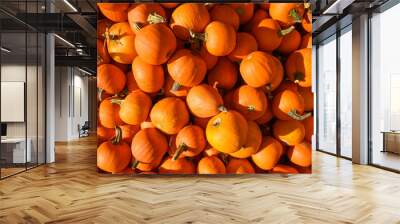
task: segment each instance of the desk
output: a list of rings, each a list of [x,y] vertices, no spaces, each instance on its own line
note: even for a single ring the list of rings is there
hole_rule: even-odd
[[[381,132],[383,135],[383,148],[382,152],[390,152],[400,154],[400,131],[385,131]]]
[[[32,158],[31,150],[32,142],[30,138],[28,138],[25,142],[25,138],[4,138],[6,139],[1,139],[1,147],[2,153],[1,151],[2,160],[5,160],[5,163],[12,163],[17,164],[22,163],[31,162],[31,156]],[[28,143],[26,149],[26,154],[25,151],[25,146],[26,142]]]

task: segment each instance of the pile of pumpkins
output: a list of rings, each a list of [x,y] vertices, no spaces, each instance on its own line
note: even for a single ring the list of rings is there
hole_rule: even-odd
[[[98,142],[97,155],[97,167],[103,172],[117,174],[235,174],[268,173],[311,173],[311,139],[313,132],[313,105],[311,55],[311,9],[308,3],[272,3],[268,4],[240,3],[224,4],[204,3],[98,3],[99,15],[97,31]]]

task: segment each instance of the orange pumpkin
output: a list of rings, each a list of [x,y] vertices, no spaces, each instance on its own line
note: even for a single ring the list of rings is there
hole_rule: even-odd
[[[171,30],[164,24],[159,23],[157,24],[152,24],[148,25],[141,29],[136,33],[135,44],[135,48],[137,53],[142,60],[150,64],[159,65],[167,62],[174,52],[176,48],[176,40],[175,36]]]
[[[271,92],[275,90],[280,87],[280,86],[282,82],[284,77],[284,73],[282,72],[278,72],[274,74],[276,75],[274,77],[273,75],[272,81],[263,88],[264,92],[268,94],[270,99],[271,98],[272,98]],[[277,62],[275,63],[279,63],[281,62]],[[277,60],[279,59],[274,58]]]
[[[149,112],[151,108],[152,104],[151,98],[146,94],[140,90],[135,90],[127,95],[124,100],[115,100],[112,102],[120,104],[119,116],[125,123],[133,125],[139,125],[147,119]]]
[[[292,31],[291,31],[287,34],[283,36],[281,43],[277,49],[277,51],[285,55],[289,54],[294,51],[298,49],[301,43],[301,36],[299,32],[293,27],[291,27]]]
[[[257,25],[253,26],[252,31],[253,36],[256,38],[258,44],[258,48],[263,51],[266,51],[271,52],[275,50],[280,46],[283,36],[286,35],[289,30],[281,30],[281,28],[277,21],[273,19],[268,18],[264,18],[266,19],[261,20]],[[269,37],[267,38],[264,37]]]
[[[132,72],[133,71],[129,71],[126,75],[126,87],[128,91],[128,93],[130,93],[136,90],[139,90],[139,88],[137,84],[134,76]]]
[[[175,160],[170,157],[167,157],[161,164],[158,169],[160,174],[195,174],[196,170],[195,166],[192,162],[185,158],[180,158]]]
[[[100,39],[97,39],[97,54],[98,52],[97,59],[97,66],[104,64],[109,64],[111,60],[111,59],[107,51],[106,46],[104,43],[104,41]]]
[[[253,154],[257,152],[261,144],[262,140],[262,135],[260,129],[257,124],[253,121],[248,121],[248,127],[247,138],[245,144],[238,151],[228,154],[231,156],[237,158],[247,158],[251,156]]]
[[[97,86],[100,90],[112,95],[116,94],[123,90],[124,87],[126,82],[126,78],[124,73],[117,67],[115,65],[109,64],[103,64],[97,67]]]
[[[233,88],[237,81],[238,75],[238,70],[235,64],[225,57],[220,57],[222,58],[219,58],[218,62],[214,67],[214,68],[209,71],[208,76],[208,82],[211,86],[219,88],[228,89],[229,89]]]
[[[256,88],[264,86],[272,82],[275,76],[283,76],[283,68],[279,60],[273,56],[267,53],[260,51],[256,51],[251,53],[243,59],[240,65],[240,72],[244,80],[248,85]]]
[[[228,5],[233,8],[239,16],[240,22],[240,24],[244,24],[248,22],[253,17],[254,11],[254,4],[252,3],[233,3]]]
[[[227,5],[215,5],[211,10],[210,14],[211,20],[212,21],[218,21],[222,22],[226,24],[232,25],[232,27],[236,30],[238,30],[239,26],[239,16],[235,11],[235,10]]]
[[[173,89],[173,88],[175,81],[168,75],[166,80],[165,83],[163,90],[164,90],[165,96],[169,97],[174,96],[179,97],[183,99],[186,97],[190,88],[191,87],[181,86],[176,90]]]
[[[223,97],[224,106],[228,109],[234,109],[234,96],[235,90],[231,90],[226,93],[225,94]]]
[[[254,174],[255,172],[255,171],[250,162],[246,159],[239,159],[233,158],[229,160],[229,161],[226,168],[226,172],[229,174]]]
[[[277,164],[271,171],[271,173],[288,174],[296,174],[300,172],[295,168],[291,166],[283,164]]]
[[[252,159],[253,161],[260,169],[265,170],[271,170],[278,162],[280,158],[283,153],[283,148],[280,142],[272,137],[268,136],[264,136],[262,140],[262,143],[258,152],[252,155]]]
[[[214,156],[205,156],[199,161],[197,170],[198,172],[198,174],[224,174],[226,173],[226,169],[224,164],[218,157]]]
[[[194,125],[188,125],[179,131],[176,137],[175,145],[177,149],[170,153],[173,154],[173,160],[177,160],[178,158],[187,157],[193,157],[198,155],[203,151],[205,146],[206,146],[206,140],[205,138],[203,129],[198,126]],[[175,149],[175,147],[171,148]]]
[[[233,104],[234,108],[242,114],[246,119],[251,120],[255,120],[261,117],[265,112],[268,106],[268,102],[266,97],[263,91],[247,85],[243,85],[235,90],[233,98]]]
[[[303,18],[301,22],[303,28],[306,32],[311,33],[312,31],[312,14],[310,10],[309,9]]]
[[[296,91],[294,91],[290,89],[286,89],[276,94],[273,99],[272,104],[272,110],[274,114],[278,119],[285,120],[289,120],[293,119],[298,120],[303,120],[312,114],[308,113],[304,115],[304,100],[302,96]]]
[[[202,118],[194,116],[192,117],[193,121],[193,125],[194,124],[202,128],[202,129],[206,129],[208,122],[211,118],[210,117],[206,118]]]
[[[295,164],[302,167],[307,167],[311,166],[312,160],[312,155],[311,144],[307,142],[304,142],[297,144],[293,147],[289,148],[287,154],[290,161]]]
[[[256,120],[257,123],[261,125],[264,124],[269,123],[267,122],[271,121],[274,116],[272,112],[272,110],[270,106],[268,106],[266,111],[265,112],[261,117]]]
[[[313,94],[311,90],[311,88],[307,88],[299,87],[298,90],[299,94],[301,95],[304,100],[304,111],[313,111],[314,105],[313,106],[314,101]]]
[[[276,138],[290,146],[293,146],[302,142],[305,136],[305,130],[304,126],[301,122],[294,120],[288,120],[286,121],[282,120],[278,120],[274,123],[273,128],[273,134]]]
[[[205,147],[207,148],[203,151],[204,156],[217,156],[221,153],[219,151],[215,149],[210,146],[209,147]]]
[[[308,34],[303,35],[300,47],[299,47],[300,49],[305,48],[312,48],[312,37],[311,33],[306,33]]]
[[[165,137],[161,132],[154,128],[147,128],[139,131],[133,138],[131,148],[132,154],[135,159],[133,167],[137,167],[135,163],[139,162],[147,164],[156,165],[160,163],[163,156],[168,150],[168,145],[167,141]]]
[[[258,47],[256,39],[250,34],[248,33],[240,32],[242,33],[237,33],[237,37],[236,40],[237,40],[235,48],[228,56],[230,60],[234,61],[239,62],[244,59],[247,55],[255,51],[257,51]]]
[[[144,61],[139,57],[136,57],[133,62],[132,65],[132,71],[135,79],[139,88],[143,91],[147,93],[154,93],[160,91],[160,90],[164,84],[164,71],[162,66],[160,65],[153,65],[149,64]]]
[[[128,21],[132,31],[137,32],[142,28],[150,23],[153,23],[166,22],[164,18],[166,17],[166,14],[164,9],[159,4],[155,3],[142,3],[133,8],[129,10],[128,15]]]
[[[192,114],[198,117],[203,118],[211,117],[217,115],[220,111],[224,111],[228,110],[223,106],[223,101],[217,90],[206,84],[201,84],[201,85],[193,87],[190,89],[186,98],[187,105]]]
[[[210,16],[208,11],[204,4],[196,3],[185,3],[178,6],[173,12],[171,16],[171,27],[176,36],[180,39],[184,40],[188,40],[190,36],[188,31],[197,32],[203,32],[204,29],[210,21]]]
[[[124,64],[131,64],[133,60],[137,55],[134,44],[135,42],[135,34],[130,28],[129,24],[126,21],[121,23],[117,23],[111,26],[109,30],[105,33],[107,44],[108,53],[113,60],[119,63]]]
[[[106,128],[98,124],[96,132],[97,134],[97,139],[98,143],[103,143],[101,142],[112,140],[115,134],[115,130],[111,128]]]
[[[218,61],[218,57],[213,55],[208,52],[204,45],[203,44],[199,52],[199,53],[202,58],[206,63],[207,69],[208,70],[212,69],[217,63]]]
[[[207,69],[206,64],[203,59],[192,51],[185,49],[181,49],[174,54],[169,60],[167,65],[168,71],[171,77],[175,80],[176,84],[174,84],[172,90],[178,90],[180,86],[184,86],[191,87],[197,85],[202,82],[206,74]]]
[[[189,114],[185,104],[181,99],[174,97],[167,97],[157,102],[153,107],[150,113],[150,117],[153,124],[159,129],[165,133],[170,135],[172,134],[176,134],[188,123],[189,119]]]
[[[121,130],[122,140],[128,144],[130,144],[131,143],[133,138],[135,135],[140,129],[139,125],[120,125],[122,126],[118,126],[117,129],[119,128]]]
[[[285,80],[278,86],[279,87],[275,89],[274,92],[275,95],[285,90],[291,90],[295,92],[298,92],[298,85],[295,83],[289,80]]]
[[[101,144],[97,149],[97,167],[104,171],[109,172],[120,172],[126,168],[129,164],[131,159],[131,155],[129,147],[126,143],[123,142],[119,143],[115,143],[115,144],[110,141],[106,141]]]
[[[102,101],[99,106],[99,116],[98,114],[99,121],[101,125],[107,128],[114,128],[119,125],[120,125],[124,124],[119,115],[120,107],[120,106],[111,102],[112,99],[109,98]]]
[[[206,137],[210,145],[214,148],[221,152],[226,153],[232,153],[238,151],[246,143],[247,137],[248,128],[248,124],[245,118],[239,113],[232,110],[227,112],[222,112],[210,119],[207,126],[206,131]]]
[[[243,31],[247,32],[251,32],[254,26],[258,25],[260,21],[264,19],[269,17],[268,13],[267,11],[262,9],[257,9],[259,10],[255,11],[254,15],[249,22],[244,25],[243,27]]]
[[[303,17],[304,13],[304,4],[302,3],[273,3],[275,4],[270,4],[269,12],[271,17],[279,22],[282,26],[287,27],[292,25],[295,23],[300,23]]]
[[[291,53],[287,60],[285,64],[286,73],[289,80],[296,82],[299,86],[304,87],[311,87],[312,83],[312,49],[310,48],[305,48],[298,50]]]
[[[176,8],[180,3],[159,3],[164,7],[170,9]]]
[[[97,21],[97,39],[103,40],[105,36],[104,33],[105,35],[106,30],[110,28],[112,26],[112,22],[110,20],[106,19],[101,19]]]
[[[153,123],[149,120],[145,120],[147,121],[143,121],[140,125],[140,129],[151,128],[156,128]]]
[[[314,132],[314,120],[313,116],[311,116],[302,121],[303,124],[305,129],[305,140],[309,142],[313,141],[312,140],[312,136]]]
[[[205,33],[197,33],[191,32],[192,38],[197,39],[204,41],[207,51],[211,54],[217,56],[225,56],[230,54],[234,50],[236,43],[236,33],[234,29],[231,25],[227,24],[218,21],[214,21],[209,23],[205,29]]]
[[[97,5],[100,11],[105,17],[114,22],[123,22],[127,20],[127,11],[130,5],[129,3],[97,3]]]

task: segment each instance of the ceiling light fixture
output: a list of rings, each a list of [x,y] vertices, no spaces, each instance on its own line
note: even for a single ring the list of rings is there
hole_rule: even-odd
[[[58,38],[58,39],[62,41],[66,44],[73,48],[76,48],[76,46],[62,37],[57,34],[54,34],[54,36]]]
[[[67,4],[74,12],[78,12],[77,8],[76,8],[67,0],[63,0],[65,4]]]
[[[3,51],[7,53],[10,53],[12,51],[4,47],[1,47],[1,49],[0,47],[1,51]]]

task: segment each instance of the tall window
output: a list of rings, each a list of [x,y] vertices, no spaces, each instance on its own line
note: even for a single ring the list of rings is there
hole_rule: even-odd
[[[400,102],[399,98],[400,92],[400,68],[399,57],[400,47],[399,42],[398,29],[393,29],[398,26],[398,21],[400,21],[400,4],[399,4],[379,14],[374,15],[371,20],[371,45],[371,64],[372,68],[371,77],[371,96],[370,100],[371,108],[371,131],[370,129],[372,144],[372,163],[378,165],[393,169],[400,170]]]
[[[350,26],[341,31],[340,42],[340,150],[341,156],[344,156],[350,158],[352,157],[352,37],[351,26]]]
[[[318,144],[317,146],[319,150],[326,151],[332,153],[336,153],[336,99],[337,95],[336,90],[336,42],[336,36],[333,36],[319,45],[318,52],[318,100]]]

